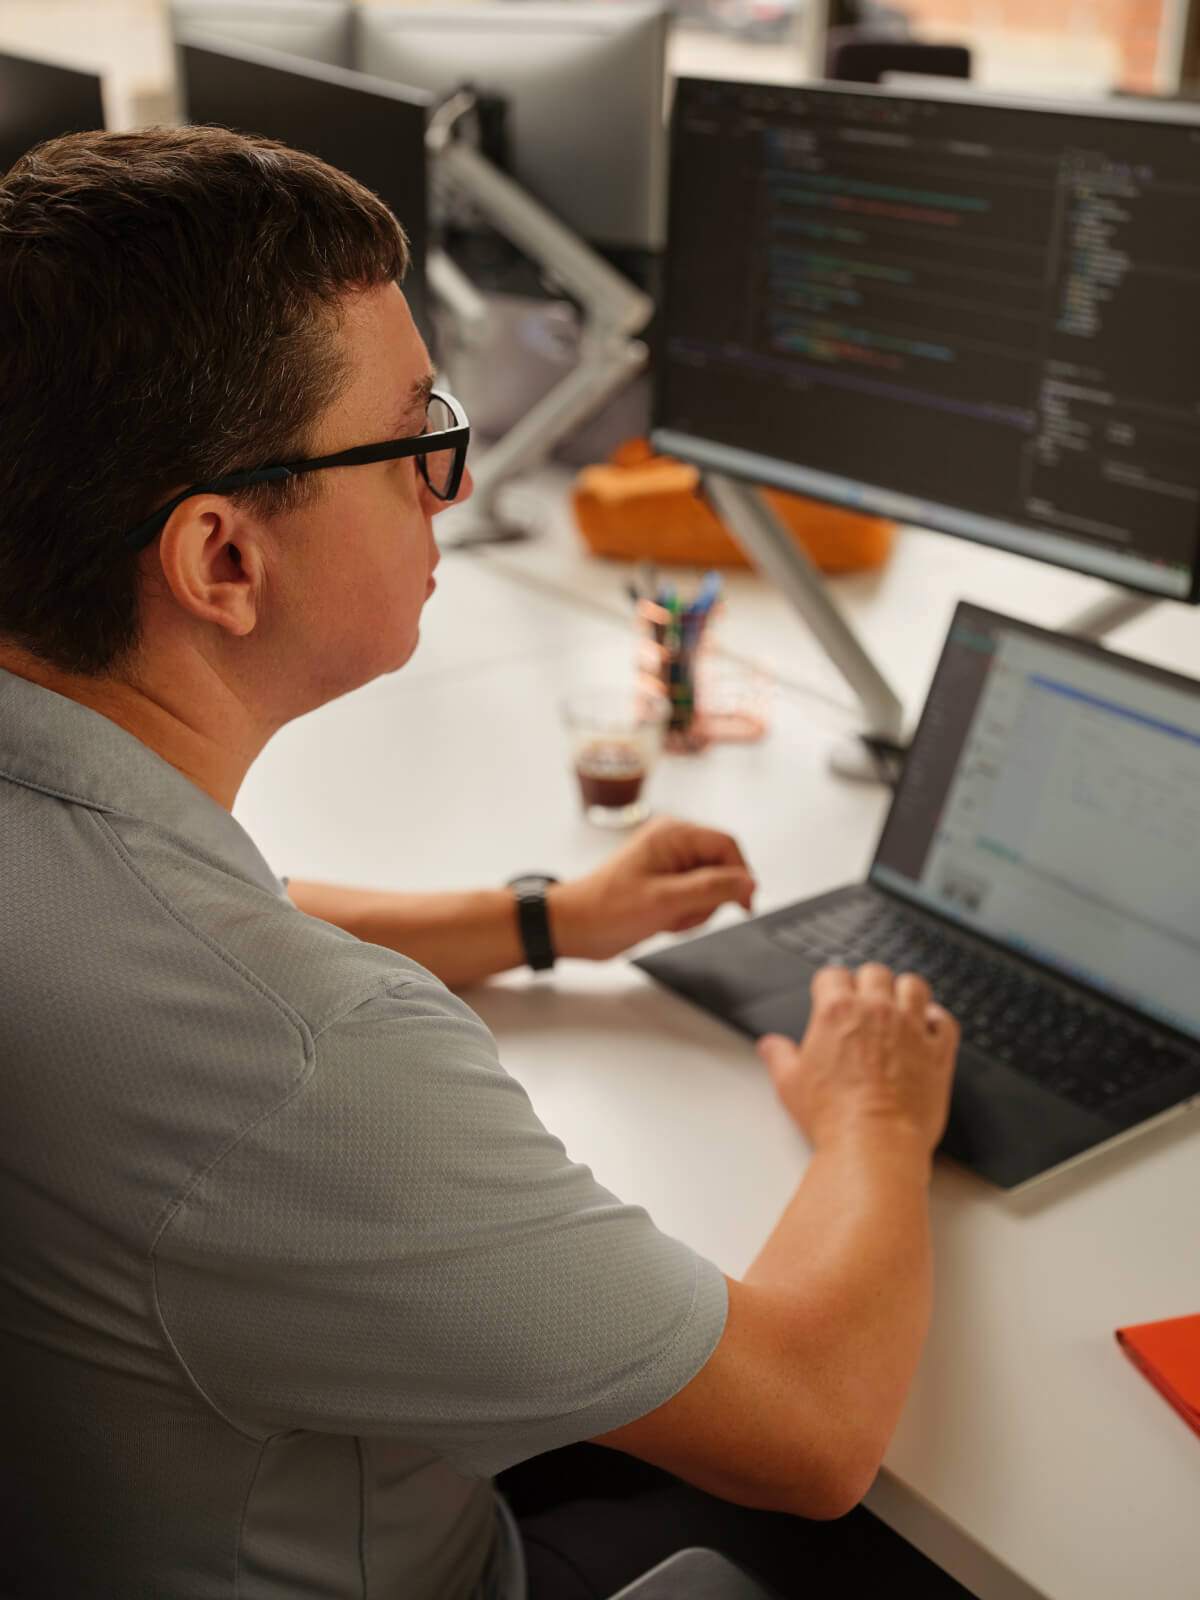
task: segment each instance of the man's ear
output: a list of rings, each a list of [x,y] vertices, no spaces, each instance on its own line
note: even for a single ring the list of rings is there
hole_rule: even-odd
[[[258,620],[265,584],[261,525],[223,496],[205,495],[190,498],[177,508],[167,522],[155,546],[162,578],[177,604],[191,616],[221,628],[238,638],[250,634]]]

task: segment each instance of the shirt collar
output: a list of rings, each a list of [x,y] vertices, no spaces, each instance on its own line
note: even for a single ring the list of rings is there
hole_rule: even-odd
[[[0,668],[0,778],[106,813],[138,819],[173,835],[189,848],[244,878],[282,896],[285,890],[246,832],[227,810],[142,742],[102,714]]]

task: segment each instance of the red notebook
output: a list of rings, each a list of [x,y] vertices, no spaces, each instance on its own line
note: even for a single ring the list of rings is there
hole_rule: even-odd
[[[1200,1433],[1200,1314],[1137,1325],[1116,1330],[1117,1341],[1128,1357],[1199,1435]]]

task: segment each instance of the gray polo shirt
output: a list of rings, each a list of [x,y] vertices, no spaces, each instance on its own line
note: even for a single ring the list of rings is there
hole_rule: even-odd
[[[727,1303],[720,1273],[598,1185],[539,1122],[476,1015],[419,965],[299,913],[234,818],[132,736],[78,704],[0,671],[0,1397],[0,1591],[6,1596],[296,1600],[296,1596],[447,1600],[498,1592],[510,1576],[488,1475],[529,1455],[617,1427],[664,1402],[700,1369],[720,1337]]]

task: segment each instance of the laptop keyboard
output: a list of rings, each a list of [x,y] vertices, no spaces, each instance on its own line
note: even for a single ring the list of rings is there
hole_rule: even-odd
[[[1107,1007],[1070,995],[1015,961],[992,955],[931,920],[917,918],[870,889],[853,892],[823,908],[769,921],[763,928],[775,942],[817,964],[857,965],[877,960],[897,971],[913,971],[928,981],[937,1000],[959,1020],[966,1043],[1006,1063],[1082,1108],[1101,1110],[1195,1063],[1195,1056]]]

